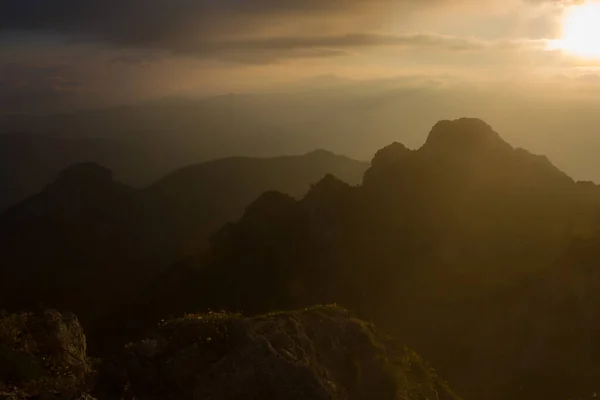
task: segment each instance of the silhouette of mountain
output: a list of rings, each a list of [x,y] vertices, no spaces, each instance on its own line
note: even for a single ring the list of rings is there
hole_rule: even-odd
[[[350,187],[330,176],[317,183],[301,201],[271,191],[259,197],[236,224],[229,224],[213,237],[211,248],[160,276],[141,304],[157,312],[155,318],[192,309],[223,309],[256,313],[282,308],[293,309],[317,303],[336,302],[374,320],[431,359],[467,398],[562,398],[595,381],[581,374],[568,381],[559,379],[572,367],[568,364],[545,369],[561,341],[537,343],[538,303],[557,260],[570,248],[573,238],[593,231],[600,208],[600,193],[594,184],[577,183],[551,164],[548,159],[508,145],[488,124],[472,118],[437,123],[424,146],[412,151],[397,143],[378,152],[360,187]]]
[[[182,234],[171,238],[179,245],[183,245],[182,252],[192,253],[202,245],[210,235],[221,227],[225,222],[236,220],[241,216],[246,205],[266,191],[277,190],[297,198],[301,197],[308,191],[310,184],[316,182],[328,173],[334,174],[350,184],[359,184],[365,171],[368,167],[368,163],[360,162],[322,150],[316,150],[305,155],[270,158],[255,158],[241,157],[229,158],[198,164],[180,169],[168,175],[145,190],[145,194],[161,213],[166,213],[168,225],[177,227],[171,231],[173,235]]]
[[[61,309],[71,310],[80,315],[85,328],[94,333],[91,340],[91,346],[110,345],[109,341],[98,339],[97,329],[113,329],[105,320],[115,320],[115,313],[120,313],[156,275],[180,258],[204,248],[210,235],[229,220],[237,219],[246,204],[265,190],[283,190],[300,197],[317,179],[332,171],[356,183],[368,165],[321,150],[302,156],[293,156],[268,159],[234,158],[201,164],[177,171],[145,189],[135,189],[115,181],[111,171],[95,163],[76,164],[63,170],[55,181],[38,194],[7,210],[0,218],[0,248],[3,256],[0,262],[0,305],[9,308],[32,308],[42,302]],[[128,325],[125,314],[121,324]]]
[[[83,162],[96,162],[118,172],[118,177],[132,184],[147,183],[162,168],[141,151],[118,141],[102,138],[88,138],[72,139],[39,134],[15,133],[0,135],[0,212],[17,203],[35,194],[52,182],[55,176],[63,169],[72,164]]]
[[[64,170],[54,182],[37,195],[8,210],[0,218],[0,246],[3,256],[0,262],[0,303],[7,309],[35,309],[41,304],[49,304],[61,310],[69,310],[80,313],[84,327],[94,329],[110,319],[134,294],[135,282],[144,285],[160,265],[160,258],[147,259],[146,255],[153,244],[150,215],[141,203],[138,191],[113,180],[111,171],[94,163],[73,165]]]
[[[31,307],[40,301],[78,313],[95,352],[110,350],[165,318],[191,312],[223,309],[253,315],[283,309],[296,309],[335,302],[370,320],[428,358],[466,398],[558,400],[597,392],[599,343],[595,269],[600,225],[600,188],[591,182],[575,182],[545,158],[511,146],[483,120],[465,119],[436,123],[424,145],[414,151],[397,142],[377,152],[366,172],[363,164],[320,151],[301,156],[261,160],[236,158],[206,163],[177,171],[144,190],[133,189],[114,181],[109,171],[95,164],[81,164],[65,170],[55,182],[38,195],[5,212],[0,223],[2,261],[0,283],[1,303],[11,307]],[[355,187],[353,179],[364,172],[363,183]]]
[[[518,98],[516,90],[511,84],[483,91],[480,85],[447,86],[446,78],[432,79],[414,76],[361,80],[348,79],[332,76],[320,76],[270,87],[261,85],[260,92],[230,94],[204,98],[184,97],[142,102],[128,106],[46,115],[0,115],[0,132],[22,132],[58,134],[68,137],[102,137],[125,143],[150,154],[154,161],[163,164],[156,177],[174,169],[200,161],[239,155],[266,157],[292,153],[303,153],[315,148],[326,148],[361,160],[370,158],[378,149],[397,139],[411,148],[420,147],[428,130],[439,118],[454,118],[468,114],[481,116],[498,128],[509,142],[549,156],[553,162],[575,179],[590,179],[600,182],[600,161],[593,151],[600,147],[600,140],[596,133],[596,111],[592,103],[576,103],[562,96],[562,112],[556,112],[555,90],[548,88],[550,96]],[[575,126],[577,134],[567,134]],[[111,167],[119,176],[120,171]]]

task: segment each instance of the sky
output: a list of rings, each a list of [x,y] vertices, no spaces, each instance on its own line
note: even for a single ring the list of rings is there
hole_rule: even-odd
[[[600,2],[585,0],[0,0],[0,114],[49,114],[184,99],[194,99],[225,94],[280,94],[265,101],[252,100],[244,110],[257,114],[242,128],[253,132],[269,125],[270,132],[298,131],[305,147],[289,142],[300,150],[320,146],[366,160],[379,148],[397,139],[414,148],[423,143],[431,126],[441,118],[478,117],[491,124],[509,143],[543,154],[576,179],[600,181],[599,137],[600,112]],[[197,122],[166,120],[167,129],[196,130]],[[317,91],[307,98],[297,96],[305,90]],[[282,133],[274,142],[286,141]]]
[[[268,90],[275,86],[316,76],[329,75],[354,79],[381,79],[395,77],[425,76],[451,83],[463,82],[480,85],[508,82],[512,84],[530,83],[533,91],[536,85],[556,90],[578,91],[584,79],[586,90],[600,85],[600,60],[567,52],[550,44],[564,36],[563,30],[569,11],[580,2],[566,0],[177,0],[0,0],[0,105],[5,111],[37,112],[133,103],[157,98]]]

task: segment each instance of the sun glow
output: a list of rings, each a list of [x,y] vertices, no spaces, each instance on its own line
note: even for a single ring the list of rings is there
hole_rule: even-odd
[[[600,59],[600,3],[589,1],[583,4],[569,7],[563,21],[563,31],[562,38],[557,40],[552,41],[549,45],[549,49],[557,49],[579,56],[587,58],[596,58]]]

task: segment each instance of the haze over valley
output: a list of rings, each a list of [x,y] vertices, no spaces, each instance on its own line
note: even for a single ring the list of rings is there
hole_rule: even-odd
[[[600,2],[589,0],[401,0],[244,0],[120,0],[0,0],[0,400],[280,400],[592,400],[600,394],[600,111]]]

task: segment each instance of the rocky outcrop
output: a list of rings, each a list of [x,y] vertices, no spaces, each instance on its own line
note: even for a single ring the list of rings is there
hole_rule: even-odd
[[[5,315],[0,318],[0,398],[15,399],[25,399],[43,395],[47,398],[65,399],[78,398],[85,388],[91,373],[91,365],[86,354],[86,339],[79,321],[74,315],[62,314],[52,309],[39,314],[30,313]]]
[[[458,399],[432,369],[410,350],[394,346],[390,339],[378,333],[373,326],[353,317],[349,312],[335,307],[318,307],[302,311],[271,314],[252,318],[220,313],[201,315],[190,315],[163,323],[155,333],[144,340],[128,345],[124,354],[116,361],[112,384],[113,389],[125,391],[125,398],[145,400],[160,399],[209,399],[214,400],[247,399],[382,400],[409,399],[454,400]]]

